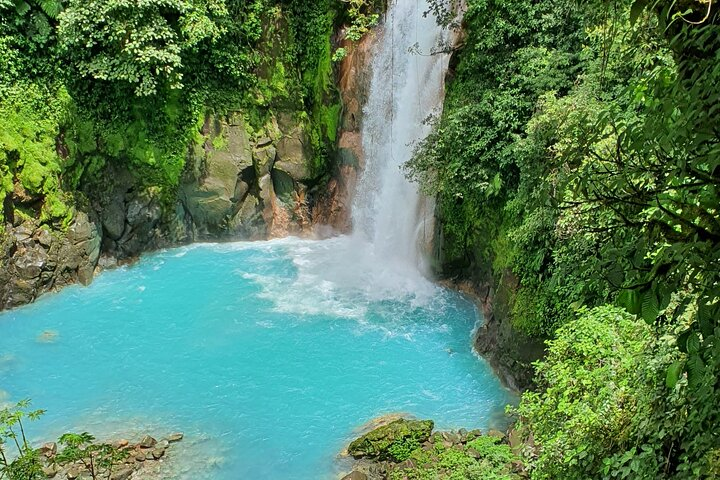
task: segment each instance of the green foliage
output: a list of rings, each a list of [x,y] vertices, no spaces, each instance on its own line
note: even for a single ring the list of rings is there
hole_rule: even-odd
[[[94,0],[88,1],[70,0],[67,9],[60,14],[59,36],[61,45],[78,69],[80,75],[103,81],[120,81],[130,83],[138,96],[157,94],[159,84],[173,89],[182,88],[182,56],[185,51],[195,48],[203,42],[216,40],[224,31],[217,21],[228,14],[225,3],[221,1],[190,2],[183,0],[147,0],[136,4],[120,0],[114,1]]]
[[[495,274],[498,279],[507,268],[520,280],[521,290],[514,306],[516,326],[533,335],[548,336],[567,318],[567,306],[574,303],[603,301],[607,294],[605,287],[586,280],[599,275],[590,257],[569,250],[575,244],[584,250],[593,249],[600,241],[593,238],[574,239],[557,228],[560,214],[553,204],[561,199],[565,172],[548,160],[548,148],[556,137],[551,127],[532,121],[538,110],[539,100],[571,89],[576,74],[586,61],[581,54],[585,16],[573,2],[475,2],[468,3],[469,9],[465,17],[467,41],[448,91],[444,113],[440,118],[432,119],[434,130],[420,145],[407,167],[409,176],[418,181],[428,193],[437,194],[447,251],[451,261],[460,266],[476,261],[495,265]],[[583,269],[577,263],[565,264],[566,257],[581,258]],[[554,112],[548,112],[544,118],[555,120]],[[557,254],[561,248],[567,253],[562,257]]]
[[[540,447],[539,457],[534,460],[533,479],[570,479],[597,478],[605,459],[617,451],[629,448],[633,443],[633,422],[647,415],[646,398],[648,387],[640,383],[638,372],[647,367],[643,353],[653,348],[650,328],[622,310],[610,307],[600,307],[590,311],[582,310],[577,319],[560,328],[556,333],[556,340],[550,341],[547,359],[537,365],[538,382],[541,392],[526,392],[518,411],[523,426],[529,428]]]
[[[407,458],[411,461],[413,466],[407,467],[400,466],[392,469],[389,475],[389,480],[400,480],[404,479],[423,480],[449,479],[454,480],[515,480],[521,478],[513,472],[512,463],[516,459],[508,445],[500,443],[497,438],[486,436],[481,436],[464,445],[455,445],[447,447],[440,441],[435,441],[431,449],[415,448]]]
[[[54,461],[61,464],[66,464],[79,462],[83,464],[93,480],[104,478],[109,480],[112,476],[113,468],[128,457],[129,453],[125,450],[121,450],[109,444],[101,444],[93,443],[96,439],[86,431],[80,434],[72,433],[68,433],[64,434],[60,437],[58,442],[63,448],[61,452],[55,456]]]
[[[137,5],[122,1],[94,2],[39,0],[4,0],[0,5],[0,105],[3,112],[0,146],[0,198],[5,198],[18,183],[42,202],[30,208],[15,204],[16,212],[66,227],[72,219],[77,190],[88,190],[108,163],[127,168],[142,186],[158,187],[165,199],[173,202],[190,146],[202,142],[198,120],[210,111],[218,115],[240,110],[260,129],[276,111],[306,112],[314,156],[312,169],[318,179],[328,171],[327,157],[334,146],[340,110],[338,95],[333,86],[330,38],[339,8],[334,0],[307,3],[296,0],[254,0],[248,3],[231,0],[149,0]],[[51,30],[41,41],[30,27],[34,16],[42,17]],[[32,209],[41,204],[41,213]]]
[[[380,2],[376,0],[345,0],[348,5],[347,10],[347,15],[350,21],[345,33],[346,38],[354,42],[358,41],[374,26],[378,23],[379,17],[378,11],[380,7]]]
[[[38,451],[32,448],[27,439],[24,424],[25,420],[34,421],[44,414],[43,410],[29,410],[30,400],[22,400],[15,405],[0,410],[0,479],[15,480],[38,480],[46,478]],[[53,462],[62,465],[73,463],[82,463],[93,480],[102,478],[111,479],[113,468],[128,457],[128,453],[108,444],[94,444],[95,437],[85,432],[80,434],[68,433],[61,436],[58,442],[63,448],[58,454],[53,457]]]
[[[718,420],[717,398],[705,397],[706,404],[700,405],[693,399],[695,390],[686,376],[680,375],[667,381],[665,372],[689,358],[677,350],[674,338],[679,327],[654,332],[645,322],[616,307],[605,306],[590,310],[581,310],[579,318],[560,328],[554,341],[549,342],[548,358],[538,365],[538,376],[542,391],[526,392],[518,409],[521,427],[532,433],[538,448],[524,459],[532,469],[532,479],[639,478],[712,478],[715,458],[714,433],[697,431],[693,424],[700,419],[710,425]]]
[[[23,400],[13,406],[0,409],[0,479],[15,480],[36,480],[45,478],[37,452],[31,447],[27,439],[24,426],[24,420],[35,421],[45,412],[41,410],[29,410],[30,400]]]
[[[67,198],[60,190],[60,174],[70,166],[57,152],[56,141],[58,126],[68,108],[69,98],[63,88],[51,85],[42,86],[30,82],[18,83],[8,86],[0,97],[0,118],[2,118],[0,132],[0,197],[4,198],[6,194],[13,191],[15,181],[29,195],[40,199],[42,206],[39,219],[48,223],[55,222],[66,227],[73,214],[70,204],[66,203]]]

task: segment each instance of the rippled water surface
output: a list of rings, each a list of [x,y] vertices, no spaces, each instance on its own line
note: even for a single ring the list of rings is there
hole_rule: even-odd
[[[136,265],[102,273],[90,287],[75,286],[47,296],[33,305],[0,314],[0,403],[31,397],[35,406],[48,410],[42,420],[30,426],[35,437],[42,440],[69,430],[88,430],[102,438],[183,431],[187,438],[175,448],[161,478],[236,480],[242,478],[273,479],[305,479],[334,478],[345,466],[335,458],[360,425],[377,416],[398,411],[435,419],[439,427],[486,427],[499,419],[505,404],[512,400],[485,363],[471,352],[471,332],[478,318],[474,306],[461,296],[420,279],[406,286],[402,276],[367,271],[352,266],[357,249],[346,237],[328,241],[287,240],[271,242],[197,245],[148,255]],[[327,261],[329,251],[350,257],[343,268]]]

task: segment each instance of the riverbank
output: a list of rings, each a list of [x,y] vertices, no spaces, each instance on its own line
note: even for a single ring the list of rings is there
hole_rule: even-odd
[[[434,431],[434,422],[430,420],[396,419],[391,418],[386,421],[379,419],[376,427],[351,442],[344,454],[357,459],[352,471],[341,480],[383,480],[460,478],[469,479],[496,478],[506,480],[519,480],[527,477],[524,467],[516,457],[516,453],[522,446],[514,437],[495,430],[489,430],[485,433],[479,430]]]
[[[508,275],[497,283],[496,288],[491,280],[462,277],[440,280],[439,284],[464,294],[475,303],[482,315],[483,321],[474,333],[473,340],[473,347],[478,354],[487,360],[504,385],[517,394],[532,387],[534,379],[534,362],[545,356],[545,341],[527,336],[513,327],[509,314],[509,303],[512,297],[512,282]]]

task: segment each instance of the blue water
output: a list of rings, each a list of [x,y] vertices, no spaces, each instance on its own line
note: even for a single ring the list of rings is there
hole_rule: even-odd
[[[473,304],[458,294],[422,281],[410,289],[399,285],[397,296],[371,281],[363,284],[362,269],[321,263],[336,246],[331,242],[287,240],[274,242],[196,245],[147,255],[137,264],[101,274],[90,287],[73,286],[46,296],[32,305],[0,314],[0,403],[31,397],[35,407],[48,410],[42,419],[29,426],[35,440],[46,440],[67,431],[89,431],[102,438],[132,437],[147,432],[158,436],[175,431],[185,432],[185,440],[173,448],[175,460],[167,462],[159,478],[236,480],[242,478],[271,479],[331,479],[348,466],[336,457],[362,424],[385,413],[402,412],[436,420],[438,427],[486,428],[501,418],[504,405],[513,400],[485,363],[471,352],[471,332],[478,318]],[[357,280],[340,285],[342,278]]]

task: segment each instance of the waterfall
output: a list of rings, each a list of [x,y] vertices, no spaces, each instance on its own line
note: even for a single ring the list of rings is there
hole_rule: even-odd
[[[385,263],[407,272],[417,271],[421,274],[428,273],[422,246],[427,244],[432,233],[432,200],[419,194],[417,186],[406,179],[401,168],[411,157],[414,144],[429,134],[429,127],[422,122],[431,114],[440,112],[444,96],[444,80],[449,58],[448,54],[430,54],[437,46],[447,43],[448,31],[439,26],[433,15],[422,15],[429,7],[425,1],[411,0],[397,0],[390,3],[381,34],[383,39],[377,44],[373,62],[369,100],[364,109],[362,134],[365,164],[352,208],[354,237],[369,244],[371,260]]]
[[[414,145],[429,133],[429,127],[422,122],[430,115],[439,113],[444,97],[444,78],[449,58],[448,54],[431,54],[438,45],[446,44],[449,33],[438,25],[432,14],[425,18],[423,14],[428,8],[425,0],[396,0],[391,2],[382,26],[377,29],[378,40],[374,47],[369,98],[363,111],[362,140],[364,163],[352,207],[353,234],[299,245],[290,252],[299,275],[293,285],[281,288],[286,293],[280,298],[271,294],[276,305],[283,310],[301,313],[324,313],[361,319],[365,316],[365,309],[388,300],[401,300],[423,307],[438,300],[438,287],[426,277],[428,272],[422,246],[432,237],[433,202],[418,192],[418,186],[409,182],[405,177],[401,166],[411,158]]]

